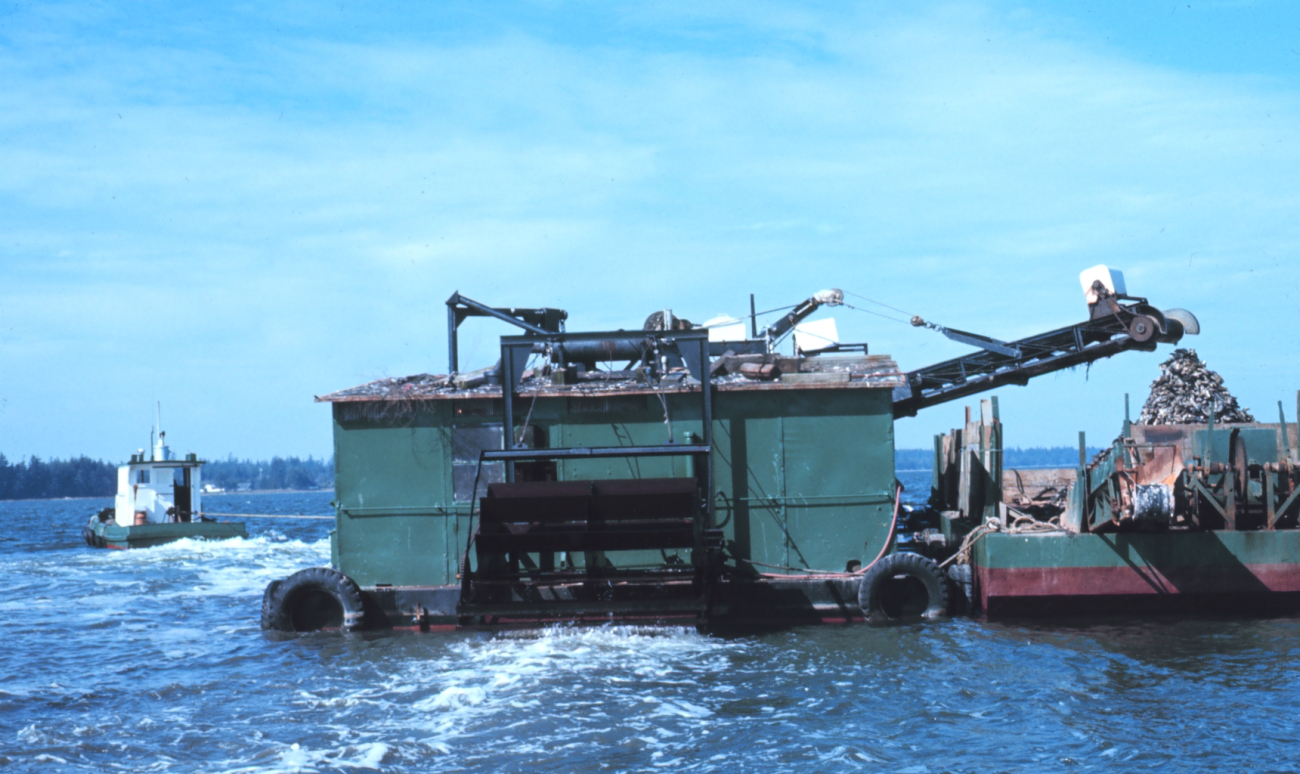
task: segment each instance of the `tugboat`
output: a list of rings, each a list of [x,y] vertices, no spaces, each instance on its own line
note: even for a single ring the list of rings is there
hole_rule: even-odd
[[[160,431],[154,444],[151,459],[141,450],[132,455],[129,462],[119,467],[115,506],[103,509],[91,517],[82,534],[90,547],[120,549],[150,547],[186,538],[219,539],[248,537],[244,523],[215,521],[202,516],[200,472],[203,462],[190,452],[183,460],[175,459],[166,443],[165,432]]]

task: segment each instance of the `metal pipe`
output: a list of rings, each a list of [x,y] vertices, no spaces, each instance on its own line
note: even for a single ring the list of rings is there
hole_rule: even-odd
[[[979,334],[949,328],[925,321],[918,317],[914,317],[910,323],[917,327],[925,327],[939,332],[946,337],[956,342],[970,345],[1012,358],[1020,358],[1022,354],[1020,349],[1001,341]]]
[[[675,456],[702,454],[711,451],[709,446],[701,444],[675,444],[656,446],[582,447],[538,449],[518,448],[502,451],[484,451],[481,455],[484,461],[523,461],[630,457]]]
[[[450,298],[447,307],[448,324],[447,322],[449,364],[448,375],[458,373],[458,337],[457,333],[458,323],[456,309]],[[452,299],[459,299],[459,294],[454,292]]]
[[[593,341],[567,341],[553,346],[554,355],[558,362],[569,363],[589,363],[622,360],[641,360],[647,352],[653,351],[654,345],[653,338],[640,338],[612,339]]]
[[[518,318],[460,295],[457,291],[448,302],[450,307],[457,303],[462,304],[475,310],[484,315],[493,317],[537,335],[547,335],[551,333],[543,328],[526,322]]]
[[[713,443],[713,414],[712,410],[713,384],[708,362],[708,339],[701,339],[697,342],[700,349],[700,361],[703,365],[702,371],[703,411],[703,425],[704,445],[711,450]],[[705,516],[707,529],[714,529],[716,525],[716,504],[713,454],[709,453],[705,455],[706,469],[706,483],[707,499]]]
[[[1281,429],[1283,450],[1285,458],[1290,459],[1290,455],[1289,434],[1282,401],[1278,400],[1279,417],[1279,421]],[[1297,420],[1300,421],[1300,416]]]
[[[508,346],[503,345],[500,365],[502,381],[503,413],[503,449],[507,450],[515,448],[514,439],[514,402],[516,379],[513,373],[513,358]],[[515,467],[513,461],[507,461],[504,466],[505,470],[505,481],[512,484],[515,480]],[[479,459],[483,458],[482,451]]]

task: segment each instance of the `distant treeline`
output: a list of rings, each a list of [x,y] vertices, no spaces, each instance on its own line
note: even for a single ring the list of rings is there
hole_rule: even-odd
[[[1004,469],[1017,468],[1053,468],[1074,467],[1078,466],[1078,447],[1046,447],[1012,448],[1004,450],[1003,465]],[[932,470],[934,449],[895,449],[896,470]],[[1101,451],[1100,447],[1087,447],[1087,455],[1089,459]]]
[[[116,491],[116,466],[109,463],[90,459],[84,456],[66,460],[52,460],[46,463],[35,457],[12,465],[4,455],[0,453],[0,500],[35,499],[66,497],[87,497],[111,495]]]
[[[73,459],[43,461],[35,457],[12,464],[0,453],[0,500],[39,499],[70,497],[102,497],[115,495],[118,465],[81,456]],[[333,484],[333,459],[325,460],[274,457],[270,462],[237,460],[232,456],[223,461],[208,462],[202,469],[202,483],[233,491],[242,487],[249,490],[330,488]]]
[[[203,482],[231,491],[239,489],[241,484],[246,484],[252,490],[287,489],[308,489],[329,488],[333,486],[334,466],[333,459],[318,460],[310,456],[304,460],[297,457],[280,458],[275,456],[270,462],[238,460],[231,456],[224,460],[208,462],[202,469]]]

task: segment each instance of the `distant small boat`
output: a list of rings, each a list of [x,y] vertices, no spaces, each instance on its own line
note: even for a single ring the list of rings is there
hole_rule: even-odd
[[[191,452],[182,460],[174,459],[165,441],[165,432],[159,432],[150,460],[142,450],[131,456],[130,461],[119,467],[115,506],[104,509],[93,515],[83,530],[84,539],[91,547],[121,549],[150,547],[186,538],[215,539],[248,537],[244,523],[212,520],[202,516],[200,472],[203,463]]]

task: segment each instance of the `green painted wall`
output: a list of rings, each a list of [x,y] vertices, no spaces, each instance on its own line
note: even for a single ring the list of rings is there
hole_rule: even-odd
[[[888,390],[776,390],[722,394],[716,404],[715,443],[715,480],[719,495],[718,521],[737,554],[754,562],[760,572],[781,572],[782,567],[843,571],[848,561],[870,562],[886,539],[892,510],[892,486],[894,479],[892,406]]]
[[[1146,533],[1062,534],[989,534],[977,541],[972,562],[981,567],[997,569],[1047,568],[1050,572],[1068,568],[1154,568],[1158,570],[1180,567],[1263,565],[1294,565],[1296,556],[1300,554],[1300,530],[1229,531]]]
[[[715,398],[715,484],[719,493],[717,519],[734,554],[754,561],[759,572],[780,572],[787,567],[842,571],[849,560],[870,562],[886,539],[891,514],[894,473],[892,406],[888,389],[721,391]],[[456,412],[466,401],[438,400],[409,404],[401,411],[388,404],[335,404],[334,423],[338,524],[335,536],[338,568],[362,586],[454,584],[468,529],[468,503],[455,503],[451,450],[452,427],[501,425],[499,409]],[[540,428],[549,447],[660,444],[668,439],[664,405],[656,396],[620,396],[606,405],[599,399],[541,398],[533,402],[525,395],[519,402],[519,421],[531,409],[531,424]],[[556,470],[560,480],[692,476],[689,458],[566,460]],[[670,395],[665,399],[675,441],[702,436],[698,395]],[[662,563],[659,552],[629,552],[610,557],[619,566]]]
[[[392,404],[368,403],[336,404],[334,414],[337,525],[335,537],[339,570],[367,588],[383,582],[397,586],[453,583],[461,551],[456,548],[458,538],[463,538],[469,507],[451,502],[450,438],[451,404],[445,400],[408,404],[408,410],[382,410]]]

